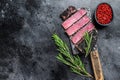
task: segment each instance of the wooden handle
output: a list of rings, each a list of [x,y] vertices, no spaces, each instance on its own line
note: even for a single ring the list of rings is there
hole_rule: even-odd
[[[95,77],[95,80],[104,80],[104,78],[101,65],[98,51],[99,50],[95,50],[91,52],[90,55],[92,63],[92,65]]]

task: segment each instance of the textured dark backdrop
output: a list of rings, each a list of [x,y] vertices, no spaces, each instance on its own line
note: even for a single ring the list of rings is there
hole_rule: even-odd
[[[114,18],[113,23],[109,26],[105,28],[101,29],[99,29],[98,42],[99,52],[103,69],[105,80],[119,80],[120,78],[120,0],[67,0],[0,0],[0,80],[91,80],[88,78],[82,77],[78,75],[71,73],[67,67],[61,63],[58,62],[55,57],[57,54],[56,48],[51,38],[52,33],[57,32],[62,39],[64,39],[68,44],[69,42],[68,38],[65,34],[60,24],[62,22],[60,18],[59,19],[59,14],[70,5],[76,6],[78,8],[83,7],[87,7],[91,8],[91,12],[93,13],[97,5],[101,2],[108,2],[112,6],[114,13]],[[87,67],[90,65],[88,64],[85,66]],[[88,71],[90,71],[89,68]]]

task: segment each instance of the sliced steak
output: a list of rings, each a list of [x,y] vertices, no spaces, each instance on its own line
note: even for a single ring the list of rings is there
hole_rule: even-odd
[[[85,32],[88,31],[89,32],[93,30],[94,29],[94,25],[91,23],[88,24],[83,28],[76,33],[71,39],[74,44],[77,44],[83,37]]]
[[[66,29],[70,27],[71,25],[77,21],[83,16],[87,13],[87,11],[83,9],[81,9],[79,10],[70,17],[65,21],[62,23],[63,28]]]
[[[85,17],[82,17],[79,21],[74,24],[69,28],[66,30],[66,32],[70,37],[72,35],[80,29],[91,20],[90,19],[88,16],[83,16]]]
[[[93,36],[92,45],[94,42],[95,41],[96,41],[94,37],[96,37],[97,33],[96,29],[95,29],[93,24],[92,23],[90,19],[90,15],[89,10],[85,8],[82,8],[80,9],[76,12],[70,16],[69,15],[68,19],[67,19],[62,23],[62,27],[66,30],[65,31],[70,38],[71,40],[72,45],[75,45],[73,46],[74,50],[76,46],[76,50],[77,48],[80,52],[84,53],[83,50],[84,52],[84,48],[83,43],[85,46],[84,34],[87,30],[88,31],[90,35],[91,34],[95,33],[95,36]]]

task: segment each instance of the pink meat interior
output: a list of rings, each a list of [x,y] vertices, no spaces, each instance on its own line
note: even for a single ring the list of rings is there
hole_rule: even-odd
[[[88,24],[76,33],[71,39],[74,44],[77,44],[83,37],[86,31],[90,32],[91,31],[94,29],[94,25],[91,23]]]
[[[87,13],[87,11],[83,9],[81,9],[79,10],[69,18],[67,20],[62,23],[63,28],[65,29],[69,28],[72,24],[79,20],[81,17]]]
[[[83,17],[78,21],[66,30],[66,32],[70,37],[72,35],[80,29],[91,20],[89,18],[88,16],[85,16]]]

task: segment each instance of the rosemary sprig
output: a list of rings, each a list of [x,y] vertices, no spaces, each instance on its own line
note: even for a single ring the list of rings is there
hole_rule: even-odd
[[[82,62],[79,56],[78,55],[74,56],[70,54],[70,51],[66,43],[61,40],[63,39],[59,39],[61,38],[56,34],[52,34],[54,35],[52,37],[55,42],[55,43],[58,48],[57,51],[58,49],[59,53],[56,57],[59,61],[69,66],[72,72],[73,72],[80,75],[88,77],[92,77],[86,70],[83,63]]]
[[[92,34],[90,34],[87,32],[86,31],[84,37],[86,45],[85,50],[86,55],[84,56],[87,57],[88,56],[91,50],[91,46],[92,38]]]

